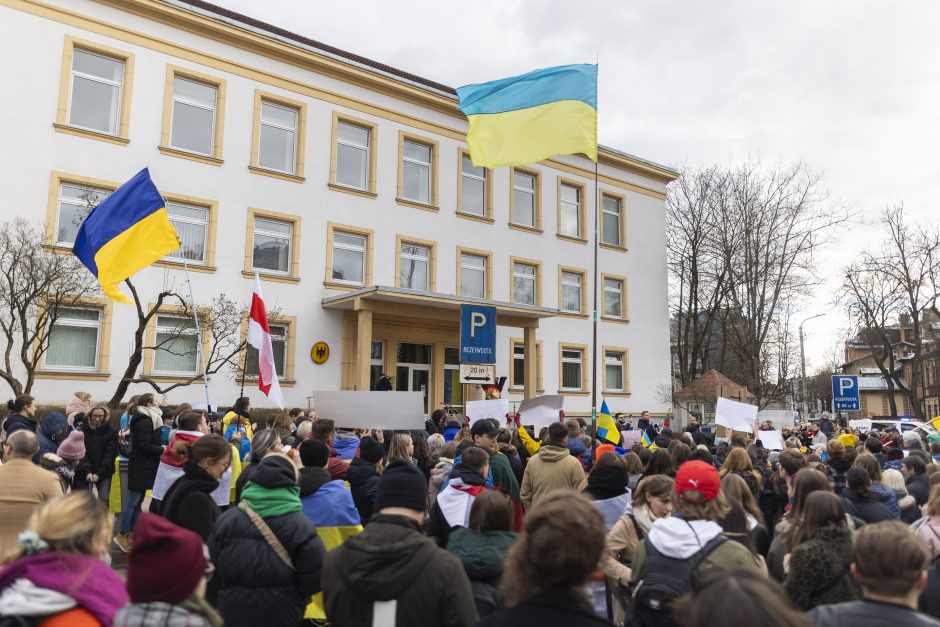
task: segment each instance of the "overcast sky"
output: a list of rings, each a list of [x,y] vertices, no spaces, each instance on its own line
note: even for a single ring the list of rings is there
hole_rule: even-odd
[[[910,214],[940,221],[940,2],[934,0],[900,2],[847,0],[769,2],[762,0],[658,0],[560,1],[477,0],[471,3],[417,0],[320,2],[289,0],[215,0],[226,7],[335,46],[455,87],[511,75],[546,66],[592,61],[600,54],[599,142],[668,165],[730,164],[754,155],[769,163],[803,161],[822,171],[833,199],[857,208],[861,224],[847,225],[840,244],[830,248],[819,262],[829,276],[839,277],[839,268],[865,245],[874,245],[877,235],[871,224],[886,205],[903,201]],[[806,323],[808,363],[819,362],[848,325],[830,303],[833,287],[830,283],[796,320],[829,310],[825,317]]]

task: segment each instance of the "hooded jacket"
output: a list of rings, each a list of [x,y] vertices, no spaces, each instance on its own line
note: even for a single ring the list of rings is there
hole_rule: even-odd
[[[209,472],[189,460],[183,467],[184,474],[173,483],[167,492],[160,508],[161,515],[179,526],[193,531],[201,536],[204,542],[208,539],[221,512],[211,496],[212,492],[218,488],[219,482],[207,473]]]
[[[428,523],[428,535],[436,540],[437,544],[442,547],[447,547],[450,533],[452,529],[467,526],[471,507],[476,496],[485,489],[486,479],[475,469],[463,463],[459,463],[453,469],[449,483],[437,498],[435,503],[430,512]]]
[[[842,498],[846,513],[861,519],[867,524],[896,519],[890,510],[879,499],[872,490],[869,495],[863,496],[851,488],[846,487],[842,493]]]
[[[379,481],[379,477],[375,470],[375,465],[357,456],[350,463],[346,478],[349,483],[355,505],[364,526],[371,518]]]
[[[376,515],[362,533],[345,541],[343,545],[327,554],[323,574],[323,590],[326,612],[331,624],[347,627],[372,627],[375,602],[395,601],[395,627],[465,627],[476,623],[477,615],[469,580],[459,559],[450,553],[436,546],[433,540],[424,535],[415,521],[402,516]]]
[[[354,458],[361,440],[352,433],[337,430],[334,434],[333,447],[339,459],[347,463]]]
[[[461,527],[454,530],[448,541],[447,550],[459,558],[470,581],[478,614],[481,617],[502,608],[502,603],[498,589],[507,552],[516,539],[516,534],[509,531],[474,532],[466,528]]]
[[[38,435],[40,446],[39,456],[49,453],[56,453],[59,445],[65,438],[70,430],[67,419],[64,415],[58,412],[51,412],[45,416],[40,428]]]
[[[549,493],[555,490],[581,491],[585,486],[586,482],[583,467],[576,457],[571,456],[567,448],[547,442],[540,447],[538,454],[531,458],[526,468],[520,492],[521,501],[526,510],[530,509]]]
[[[895,490],[883,483],[877,482],[873,482],[871,488],[871,497],[878,502],[885,506],[891,512],[893,519],[899,519],[901,516],[900,509],[898,505],[899,497]]]
[[[807,611],[820,605],[856,600],[857,595],[850,576],[849,565],[853,559],[852,534],[847,526],[819,528],[812,538],[796,546],[790,553],[789,570],[783,583],[786,595],[797,610]]]
[[[298,625],[311,596],[319,591],[324,548],[312,522],[301,512],[299,496],[296,511],[263,519],[286,550],[296,570],[292,570],[282,561],[245,512],[238,508],[229,509],[220,517],[208,542],[211,561],[216,567],[216,573],[210,583],[208,599],[219,611],[228,627],[267,625]],[[295,471],[290,461],[280,457],[260,461],[251,483],[267,490],[296,487]]]
[[[881,627],[888,625],[899,627],[940,627],[940,622],[930,616],[916,611],[906,606],[866,599],[817,607],[806,615],[813,627]]]
[[[117,431],[112,425],[105,421],[98,429],[92,427],[90,423],[86,421],[80,428],[84,436],[86,453],[76,469],[76,485],[80,487],[85,486],[85,477],[89,474],[94,474],[103,479],[113,475],[115,468],[115,461],[117,454]]]
[[[830,458],[826,467],[826,472],[833,490],[835,494],[841,496],[842,492],[846,485],[846,473],[852,466],[854,460],[847,458]]]
[[[589,450],[580,437],[576,438],[569,438],[567,442],[567,447],[571,455],[575,456],[580,461],[585,472],[589,471],[591,454]]]
[[[38,423],[34,418],[18,414],[10,414],[7,417],[3,425],[7,438],[16,431],[21,430],[27,430],[33,433],[37,433]]]
[[[918,506],[923,506],[928,500],[930,488],[928,474],[922,473],[913,476],[905,482],[909,494],[915,498]]]

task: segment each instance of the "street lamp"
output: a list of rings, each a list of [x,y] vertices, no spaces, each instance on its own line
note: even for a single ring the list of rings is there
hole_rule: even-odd
[[[801,359],[800,401],[800,415],[802,419],[806,409],[805,404],[805,381],[806,375],[805,362],[804,343],[803,324],[813,319],[826,315],[826,313],[820,313],[805,319],[800,323],[799,328],[800,353]]]

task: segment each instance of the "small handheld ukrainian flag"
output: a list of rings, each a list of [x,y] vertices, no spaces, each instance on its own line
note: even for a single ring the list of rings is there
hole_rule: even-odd
[[[113,301],[133,304],[118,288],[116,284],[180,248],[179,238],[168,216],[163,198],[150,178],[149,169],[145,168],[122,185],[90,213],[81,225],[72,251],[98,280],[105,295]]]
[[[601,409],[598,416],[597,425],[597,434],[599,438],[606,440],[616,445],[620,443],[621,439],[621,435],[619,430],[609,411],[606,401],[602,401]]]
[[[552,156],[581,153],[597,161],[597,65],[575,64],[536,70],[522,75],[458,88],[459,108],[469,119],[467,139],[473,165],[490,168],[534,163]]]

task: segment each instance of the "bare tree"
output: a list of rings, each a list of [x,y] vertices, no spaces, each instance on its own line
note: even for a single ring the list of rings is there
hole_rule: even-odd
[[[81,305],[86,298],[97,293],[97,281],[74,255],[52,252],[43,246],[43,229],[20,218],[0,224],[0,332],[5,343],[0,376],[11,388],[15,395],[31,393],[36,373],[48,350],[52,330],[61,316],[71,308]]]

